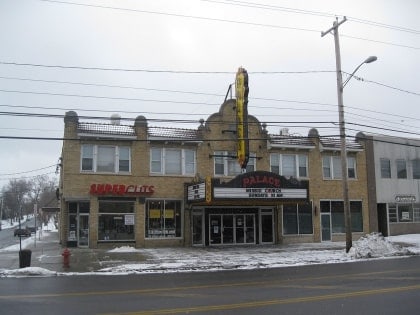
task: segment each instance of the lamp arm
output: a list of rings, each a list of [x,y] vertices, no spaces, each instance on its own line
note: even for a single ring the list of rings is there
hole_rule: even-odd
[[[357,71],[365,62],[364,62],[360,64],[350,75],[344,82],[342,88],[343,88],[343,90],[346,85],[354,75]]]

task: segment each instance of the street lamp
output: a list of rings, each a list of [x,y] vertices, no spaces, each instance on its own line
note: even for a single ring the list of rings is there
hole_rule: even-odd
[[[356,68],[345,81],[343,84],[343,89],[350,80],[354,75],[359,68],[364,64],[371,63],[377,60],[377,57],[375,56],[371,56],[369,57],[357,67]]]
[[[356,68],[346,80],[343,84],[342,78],[341,63],[339,56],[336,61],[337,69],[336,73],[337,77],[338,106],[339,114],[340,143],[341,149],[341,156],[342,178],[344,210],[345,227],[346,239],[346,252],[348,252],[352,246],[352,240],[351,217],[349,197],[348,179],[347,160],[346,140],[345,129],[344,116],[343,95],[343,91],[345,86],[353,76],[360,67],[364,64],[373,62],[377,60],[377,56],[370,56]]]
[[[341,156],[342,180],[344,207],[345,228],[346,236],[346,252],[348,252],[352,246],[351,217],[350,210],[348,186],[347,154],[346,149],[346,142],[344,118],[343,95],[343,91],[345,86],[353,76],[358,69],[364,64],[373,62],[377,60],[377,56],[370,56],[356,68],[346,80],[343,84],[342,78],[341,61],[341,57],[339,41],[338,27],[345,22],[348,19],[344,16],[342,21],[338,22],[338,17],[331,28],[324,32],[321,32],[321,38],[332,31],[334,38],[336,61],[337,90],[338,100],[339,121]]]

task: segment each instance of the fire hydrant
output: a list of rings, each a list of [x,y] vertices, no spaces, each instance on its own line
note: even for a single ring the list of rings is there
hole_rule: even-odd
[[[69,250],[67,249],[69,248],[65,248],[65,249],[62,254],[63,258],[63,267],[65,268],[69,268],[70,266],[70,258],[71,254]]]

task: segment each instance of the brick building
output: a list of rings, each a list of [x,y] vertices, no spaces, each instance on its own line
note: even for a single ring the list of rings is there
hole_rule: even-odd
[[[138,116],[132,125],[122,125],[116,116],[108,123],[82,121],[74,111],[67,112],[64,119],[65,123],[60,184],[61,215],[60,238],[64,246],[96,247],[127,243],[137,247],[174,246],[204,246],[252,244],[278,244],[345,240],[339,140],[321,138],[316,129],[309,130],[307,137],[291,137],[285,129],[279,135],[271,135],[256,117],[248,115],[249,160],[244,173],[237,161],[236,100],[227,100],[221,106],[219,111],[210,116],[195,129],[150,127],[147,118]],[[347,142],[349,191],[353,235],[355,239],[369,232],[369,222],[365,151],[358,142]]]

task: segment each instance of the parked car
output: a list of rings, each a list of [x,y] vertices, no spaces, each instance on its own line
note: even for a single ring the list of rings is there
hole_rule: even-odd
[[[26,226],[26,229],[30,231],[32,233],[36,233],[36,228],[33,226]]]
[[[14,230],[14,236],[20,236],[20,237],[24,236],[28,237],[31,236],[31,231],[25,228],[26,229],[20,229],[18,228]]]

